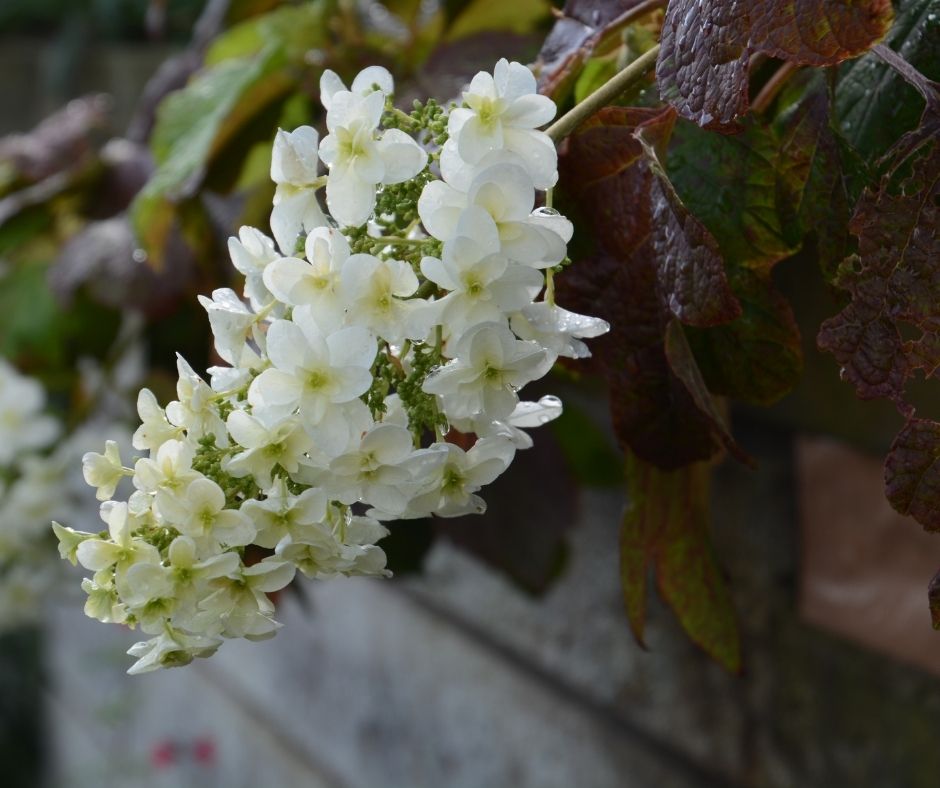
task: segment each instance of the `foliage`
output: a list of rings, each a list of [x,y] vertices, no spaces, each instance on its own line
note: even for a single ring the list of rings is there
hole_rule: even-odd
[[[205,292],[227,282],[218,261],[225,237],[241,224],[266,225],[272,192],[266,176],[275,128],[324,121],[310,100],[321,71],[329,66],[347,80],[366,64],[380,63],[394,72],[403,109],[418,92],[447,103],[495,51],[510,58],[534,58],[541,89],[564,108],[585,100],[608,78],[659,43],[657,67],[561,141],[556,204],[576,219],[570,264],[555,279],[559,304],[608,319],[613,330],[592,343],[592,368],[609,389],[615,436],[624,456],[629,508],[622,525],[620,551],[627,608],[633,629],[642,640],[648,570],[690,636],[730,670],[741,665],[730,597],[708,540],[707,474],[725,453],[750,463],[727,426],[728,401],[766,406],[785,396],[802,376],[801,339],[792,306],[774,284],[775,268],[797,254],[817,260],[819,275],[805,286],[830,289],[841,299],[819,334],[819,346],[831,353],[860,396],[891,399],[907,419],[886,461],[887,493],[893,505],[933,530],[940,530],[940,423],[914,412],[908,393],[912,380],[933,379],[940,364],[937,278],[938,80],[940,76],[940,0],[774,0],[751,5],[721,0],[567,0],[552,22],[547,4],[533,0],[511,6],[482,0],[434,4],[389,0],[382,15],[364,15],[335,0],[234,3],[187,52],[183,76],[154,84],[159,105],[149,142],[156,164],[131,208],[137,245],[164,271],[147,282],[183,282],[167,290],[150,320],[171,310],[187,287]],[[18,246],[17,259],[50,257],[50,236],[60,243],[100,221],[89,208],[91,195],[123,168],[88,141],[50,172],[30,176],[27,167],[0,165],[0,248]],[[538,551],[538,570],[512,566],[525,551],[517,542],[463,532],[457,538],[533,589],[543,589],[561,560],[553,527]],[[576,477],[611,480],[607,446],[586,450],[558,423],[558,435]],[[429,545],[428,529],[416,527],[410,561]],[[930,596],[935,622],[940,624],[940,580],[932,581]],[[74,289],[91,295],[98,265]],[[206,340],[184,329],[183,351]],[[127,224],[122,204],[111,213]]]
[[[738,644],[728,599],[707,544],[702,463],[725,452],[748,461],[728,433],[719,396],[757,405],[771,404],[793,388],[801,373],[800,336],[791,307],[773,284],[773,268],[797,252],[816,256],[822,277],[852,296],[842,313],[823,324],[819,345],[833,353],[861,396],[891,398],[910,418],[886,461],[887,494],[894,506],[932,529],[940,528],[940,482],[935,459],[940,453],[940,424],[915,416],[904,396],[907,379],[918,371],[931,378],[940,364],[935,276],[937,216],[936,92],[937,2],[843,2],[764,3],[743,12],[739,4],[671,0],[660,17],[662,3],[624,3],[608,14],[591,16],[592,3],[571,0],[547,40],[540,59],[544,91],[563,96],[580,70],[611,56],[611,37],[618,38],[622,57],[632,58],[630,26],[663,24],[656,74],[661,104],[635,88],[620,100],[648,107],[607,107],[580,125],[562,146],[560,200],[582,208],[575,241],[580,253],[557,285],[560,303],[580,308],[591,302],[612,325],[611,334],[597,342],[596,367],[609,383],[616,436],[627,455],[628,512],[622,529],[621,550],[626,607],[635,632],[642,638],[647,567],[653,567],[662,594],[692,638],[724,665],[736,668]],[[695,593],[676,594],[678,577],[706,584]],[[884,38],[926,70],[926,77],[881,42]],[[918,126],[910,114],[927,103]],[[796,66],[832,67],[826,73]]]

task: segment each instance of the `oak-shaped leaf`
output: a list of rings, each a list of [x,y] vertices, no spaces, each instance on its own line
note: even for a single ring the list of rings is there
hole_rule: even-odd
[[[729,273],[731,285],[742,307],[742,315],[730,323],[703,329],[687,328],[686,334],[707,387],[712,393],[750,404],[764,406],[772,404],[791,391],[802,378],[803,360],[800,331],[788,300],[776,287],[767,272],[732,267]]]
[[[838,129],[863,158],[873,162],[883,155],[902,135],[918,126],[925,100],[902,75],[879,55],[880,47],[889,47],[920,73],[931,79],[940,79],[940,0],[899,0],[895,4],[896,13],[895,20],[883,43],[873,51],[839,66],[835,92],[835,113],[839,120]]]
[[[682,199],[717,239],[724,258],[731,265],[766,271],[798,250],[809,233],[813,234],[824,270],[833,270],[853,247],[846,228],[858,190],[852,178],[856,164],[832,127],[828,95],[820,80],[798,91],[799,100],[792,103],[770,124],[761,124],[746,118],[738,135],[721,135],[704,130],[689,121],[678,121],[667,161],[673,182]]]
[[[903,396],[908,377],[919,368],[931,373],[940,359],[931,359],[928,350],[936,348],[940,319],[940,244],[938,233],[940,185],[940,143],[931,139],[911,156],[895,179],[886,176],[876,190],[865,190],[849,226],[858,239],[858,257],[847,258],[837,273],[836,284],[849,292],[852,300],[843,311],[823,324],[817,340],[820,348],[833,354],[841,368],[843,378],[854,385],[860,398],[886,398],[894,401],[903,413],[912,413]],[[916,333],[915,340],[905,339],[903,331]]]
[[[931,615],[934,628],[940,630],[940,572],[938,572],[930,583],[928,591]]]
[[[714,239],[680,202],[663,171],[655,151],[666,143],[673,118],[671,111],[607,108],[588,121],[568,141],[560,159],[562,193],[584,219],[577,226],[589,229],[589,240],[594,242],[558,280],[557,298],[565,307],[598,315],[611,322],[611,332],[594,343],[595,365],[609,383],[614,426],[619,442],[647,461],[664,468],[673,468],[714,455],[721,443],[715,421],[697,403],[685,382],[671,368],[665,352],[666,328],[674,318],[688,325],[714,325],[734,319],[741,311],[724,275],[722,261]],[[584,237],[576,239],[575,249],[584,245]],[[643,142],[635,135],[642,128]]]
[[[885,462],[885,480],[887,496],[893,507],[900,513],[914,517],[929,531],[940,532],[940,423],[926,419],[911,418],[896,437]]]
[[[657,77],[662,97],[678,110],[680,115],[705,127],[731,132],[739,130],[735,120],[748,110],[749,65],[752,54],[759,53],[797,63],[818,66],[834,65],[865,52],[884,37],[890,26],[893,14],[890,0],[763,0],[759,3],[728,2],[724,0],[671,0],[666,11],[657,66]]]
[[[680,379],[691,396],[698,409],[713,429],[713,433],[727,451],[741,462],[752,467],[756,467],[755,461],[740,447],[731,435],[724,412],[722,413],[707,386],[681,323],[674,317],[668,323],[665,330],[664,346],[666,357],[672,372]]]
[[[715,560],[708,533],[709,511],[708,484],[710,469],[706,463],[697,463],[666,472],[627,453],[627,505],[620,531],[620,567],[625,606],[633,632],[640,643],[644,642],[646,617],[648,574],[652,568],[661,597],[671,607],[690,638],[726,669],[736,673],[741,667],[740,641],[734,609],[723,575]]]

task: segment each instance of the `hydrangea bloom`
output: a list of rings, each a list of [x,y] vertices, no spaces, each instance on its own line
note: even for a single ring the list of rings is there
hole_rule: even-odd
[[[104,454],[88,454],[85,463],[80,463],[85,449],[100,442],[102,431],[89,424],[83,425],[67,437],[58,420],[44,412],[46,393],[39,381],[23,375],[7,362],[0,358],[0,631],[39,620],[44,601],[62,579],[49,551],[50,543],[49,520],[68,517],[77,522],[92,522],[97,518],[94,499],[81,477],[98,489],[100,500],[111,498],[124,474],[120,461],[121,446],[128,440],[107,441]],[[62,531],[61,549],[63,556],[74,560],[79,543]],[[106,433],[118,438],[120,429],[109,422]]]
[[[481,490],[508,468],[516,452],[533,444],[525,430],[546,423],[562,411],[556,397],[520,402],[519,389],[545,375],[558,357],[588,355],[584,341],[608,330],[605,322],[556,307],[550,280],[565,257],[571,223],[550,209],[537,208],[537,192],[556,181],[554,146],[538,127],[554,117],[555,104],[535,92],[535,81],[526,67],[501,60],[492,74],[477,74],[450,116],[431,101],[408,116],[392,107],[393,80],[386,70],[371,66],[348,87],[329,70],[320,80],[328,134],[321,140],[312,127],[277,133],[271,171],[277,187],[271,221],[275,241],[248,227],[229,246],[234,265],[245,276],[244,299],[224,288],[203,299],[219,355],[229,366],[210,368],[207,381],[180,358],[177,398],[163,409],[147,389],[140,393],[134,448],[145,453],[127,468],[114,445],[85,457],[85,477],[98,491],[106,534],[83,533],[57,526],[63,556],[94,573],[84,581],[88,616],[137,627],[151,637],[131,647],[134,673],[180,664],[212,654],[226,638],[269,638],[279,626],[271,596],[295,576],[388,575],[379,541],[387,532],[382,521],[433,516],[450,517],[485,511]],[[122,477],[130,476],[135,490],[127,501],[109,500]]]

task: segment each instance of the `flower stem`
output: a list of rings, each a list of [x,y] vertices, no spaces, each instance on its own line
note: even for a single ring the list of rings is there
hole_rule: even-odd
[[[655,63],[660,47],[656,45],[627,66],[594,92],[580,102],[545,130],[548,135],[556,144],[569,135],[588,118],[610,103],[627,90],[642,80]]]

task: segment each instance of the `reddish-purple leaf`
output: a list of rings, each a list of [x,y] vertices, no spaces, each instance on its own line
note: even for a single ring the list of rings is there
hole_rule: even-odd
[[[731,323],[702,330],[690,329],[686,332],[709,392],[752,404],[766,406],[778,400],[796,386],[802,374],[803,362],[800,332],[788,300],[778,291],[767,273],[742,268],[731,274],[732,287],[743,309],[742,315]]]
[[[723,0],[672,0],[668,5],[661,36],[661,48],[656,69],[657,80],[662,98],[676,108],[680,115],[706,127],[727,126],[748,109],[748,15],[743,3],[734,4]]]
[[[931,340],[940,327],[940,242],[937,235],[940,189],[940,144],[933,140],[910,159],[910,173],[896,184],[887,176],[877,190],[866,190],[859,202],[849,228],[859,239],[858,258],[848,258],[837,274],[836,283],[850,293],[853,301],[838,315],[823,323],[818,340],[820,347],[832,353],[841,366],[843,377],[854,385],[860,398],[891,398],[904,413],[911,413],[903,398],[906,380],[917,369],[927,367],[930,372],[936,365],[923,351],[935,345]],[[903,341],[901,326],[907,331],[916,331],[919,341]]]
[[[731,132],[739,129],[734,120],[748,111],[749,63],[752,54],[761,53],[797,63],[820,66],[833,65],[866,51],[884,37],[894,16],[890,0],[764,0],[758,3],[733,3],[726,0],[671,0],[664,20],[657,74],[662,97],[676,108],[681,115],[703,126]]]
[[[649,566],[653,567],[661,596],[671,607],[690,638],[730,672],[738,672],[741,666],[740,643],[734,609],[722,574],[715,561],[708,534],[708,465],[699,462],[673,471],[663,471],[628,454],[628,502],[621,529],[620,547],[621,573],[625,605],[633,633],[643,643],[646,615],[646,597]]]
[[[663,468],[674,468],[714,455],[718,448],[707,419],[700,413],[687,389],[670,369],[664,353],[663,334],[667,316],[656,298],[656,276],[649,244],[642,244],[631,257],[616,257],[603,253],[579,260],[558,279],[556,295],[560,304],[568,308],[601,316],[611,324],[611,332],[593,342],[594,366],[608,381],[614,429],[621,446],[630,448],[639,456]]]
[[[665,328],[673,317],[692,325],[712,325],[734,319],[740,309],[727,283],[715,241],[679,202],[654,153],[668,138],[674,113],[652,110],[606,108],[569,138],[561,159],[561,189],[577,206],[596,246],[558,279],[558,301],[570,308],[602,316],[612,324],[611,332],[593,345],[597,366],[609,381],[614,425],[621,444],[659,467],[672,468],[711,456],[717,451],[716,426],[708,412],[704,412],[685,383],[670,367],[664,349]],[[644,130],[642,142],[633,135],[641,126]]]
[[[893,21],[892,0],[763,0],[749,5],[751,46],[754,50],[777,58],[814,66],[830,66],[863,53],[884,37]]]
[[[625,18],[629,19],[633,11],[651,10],[664,4],[658,0],[566,0],[565,6],[543,45],[536,63],[536,72],[539,76],[539,85],[541,93],[558,99],[577,77],[581,66],[605,38],[615,35]]]
[[[885,463],[885,480],[888,499],[897,511],[914,517],[929,531],[940,531],[940,423],[930,420],[913,418],[909,420],[895,439]]]
[[[938,572],[929,585],[928,593],[930,605],[931,614],[934,628],[940,630],[940,572]]]

